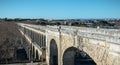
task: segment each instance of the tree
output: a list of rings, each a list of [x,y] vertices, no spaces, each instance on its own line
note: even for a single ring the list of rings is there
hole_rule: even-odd
[[[75,26],[79,26],[79,23],[78,22],[74,22],[70,25]]]
[[[59,22],[57,22],[56,25],[61,25],[61,23]]]
[[[44,22],[39,23],[42,25],[46,25],[46,23]]]

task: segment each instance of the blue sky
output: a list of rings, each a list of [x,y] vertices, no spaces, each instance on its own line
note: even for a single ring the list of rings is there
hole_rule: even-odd
[[[120,0],[0,0],[0,18],[6,18],[4,17],[13,18],[38,18],[55,19],[66,19],[83,18],[87,18],[85,19],[90,18],[120,18]]]

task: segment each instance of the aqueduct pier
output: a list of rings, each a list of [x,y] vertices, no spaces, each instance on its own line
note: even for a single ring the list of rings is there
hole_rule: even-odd
[[[88,28],[82,27],[64,26],[44,26],[28,24],[18,23],[18,27],[23,36],[24,36],[31,46],[31,48],[27,49],[27,53],[30,60],[32,55],[32,60],[38,60],[42,58],[42,59],[47,61],[45,62],[49,65],[80,65],[78,64],[87,65],[120,65],[120,30],[118,29],[106,29]],[[30,50],[32,50],[32,54],[31,52]],[[44,53],[46,54],[43,54]]]

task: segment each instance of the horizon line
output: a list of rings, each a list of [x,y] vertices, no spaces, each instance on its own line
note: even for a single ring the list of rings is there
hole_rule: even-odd
[[[43,17],[45,18],[41,18],[35,17],[37,18],[33,17],[35,18],[28,18],[16,17],[17,18],[13,17],[14,18],[8,17],[0,17],[0,19],[6,19],[4,18],[11,19],[65,19],[63,20],[68,19],[120,19],[120,18],[117,17],[113,18],[115,17],[111,17],[107,18],[108,17],[104,18],[47,18]]]

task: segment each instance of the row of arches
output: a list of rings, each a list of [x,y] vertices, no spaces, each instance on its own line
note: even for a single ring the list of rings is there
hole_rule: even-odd
[[[96,65],[96,64],[92,58],[85,52],[81,50],[77,49],[79,48],[72,47],[68,47],[70,48],[66,49],[63,55],[62,61],[63,63],[63,65]],[[50,42],[50,54],[49,65],[58,65],[58,48],[56,43],[54,39],[53,38]]]
[[[46,60],[46,53],[45,49],[46,48],[42,49],[42,53],[40,52],[39,54],[38,49],[35,48],[35,46],[32,46],[32,53],[31,51],[32,55],[31,54],[32,58],[31,56],[32,60],[32,61],[39,62],[40,61],[41,62],[45,62]]]
[[[74,47],[70,47],[66,49],[63,55],[62,60],[62,64],[65,65],[96,65],[96,63],[94,61],[87,53],[83,51],[78,49],[79,48]],[[45,41],[46,37],[45,36],[34,32],[30,30],[24,28],[24,33],[30,37],[33,41],[31,42],[35,42],[41,47],[45,47],[46,46],[46,42]],[[58,59],[58,49],[56,41],[53,39],[50,41],[50,54],[49,58],[50,56],[49,61],[49,65],[58,65],[59,60]],[[34,54],[33,53],[33,57],[36,59],[39,59],[40,55],[39,57],[38,51],[36,51],[33,47],[33,52],[37,52]]]
[[[37,51],[33,45],[32,52],[32,57],[33,59],[31,60],[36,61],[40,61],[40,54],[38,53],[38,49]]]
[[[31,37],[32,42],[37,43],[41,48],[45,48],[46,46],[46,36],[42,34],[35,32],[26,28],[25,27],[23,31],[24,33],[24,34],[28,36],[30,39]]]
[[[35,49],[35,46],[34,45],[36,43],[37,45],[40,46],[41,49],[42,51],[41,52],[43,52],[42,54],[44,53],[45,54],[44,52],[45,50],[44,50],[46,46],[46,36],[44,34],[40,34],[40,33],[35,32],[25,27],[19,26],[19,28],[24,34],[27,35],[27,37],[29,37],[31,39],[31,41],[33,44],[31,44],[31,50],[29,51],[29,59],[33,61],[40,61],[44,59],[45,60],[46,57],[43,57],[43,55],[42,55],[38,53],[38,49]],[[44,56],[45,56],[45,55]]]

